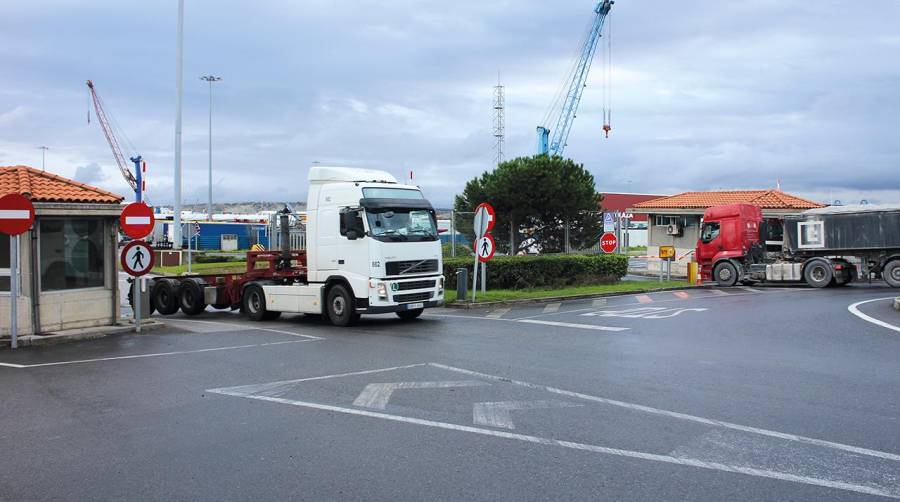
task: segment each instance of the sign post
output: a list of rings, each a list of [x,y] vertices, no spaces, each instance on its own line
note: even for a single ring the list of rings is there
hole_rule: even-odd
[[[123,270],[134,278],[133,284],[132,301],[134,307],[135,323],[135,333],[141,333],[141,306],[142,300],[141,296],[142,291],[141,287],[142,277],[151,270],[155,262],[155,256],[152,248],[149,244],[142,240],[133,240],[124,247],[121,254],[121,263]]]
[[[28,199],[18,193],[14,193],[0,197],[0,232],[10,236],[10,325],[11,349],[16,349],[18,344],[17,335],[17,323],[18,281],[18,267],[19,235],[29,230],[32,226],[35,214],[33,205]]]
[[[666,264],[665,271],[667,281],[671,280],[671,264],[675,257],[675,247],[669,245],[659,246],[659,258]],[[660,267],[660,281],[663,281],[663,268],[661,262]]]
[[[490,239],[491,243],[491,258],[493,255],[494,242],[489,233],[494,227],[496,220],[496,214],[494,209],[489,203],[482,203],[476,206],[473,224],[475,235],[475,243],[480,245],[480,241],[487,235]],[[477,245],[473,250],[476,257],[474,265],[473,284],[473,304],[475,301],[476,294],[478,287],[478,282],[479,268],[481,268],[482,284],[482,293],[486,292],[486,260],[482,262],[480,256]],[[481,267],[478,266],[481,261]]]

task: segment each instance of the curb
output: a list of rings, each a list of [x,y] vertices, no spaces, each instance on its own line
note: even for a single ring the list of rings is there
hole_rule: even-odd
[[[99,339],[111,335],[133,332],[134,328],[133,323],[112,325],[50,332],[40,335],[27,335],[18,337],[19,347],[36,346],[48,346],[79,341]],[[141,326],[143,331],[155,330],[166,325],[158,320],[145,320]],[[9,349],[10,341],[5,337],[0,344],[0,348]]]
[[[473,304],[469,301],[461,302],[456,301],[444,304],[444,308],[467,309],[512,305],[531,304],[541,304],[572,300],[587,299],[608,297],[627,296],[635,294],[693,289],[699,288],[702,286],[690,285],[662,288],[652,288],[621,292],[599,293],[549,297],[528,299],[505,300],[486,302],[480,302]]]
[[[900,297],[893,299],[893,303],[892,305],[894,309],[900,311]]]

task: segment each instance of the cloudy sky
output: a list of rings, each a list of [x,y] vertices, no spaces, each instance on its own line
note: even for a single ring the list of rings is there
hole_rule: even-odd
[[[206,196],[208,89],[198,76],[211,72],[225,79],[215,85],[214,184],[217,201],[304,199],[306,169],[312,162],[381,168],[400,176],[411,169],[434,203],[445,207],[468,179],[492,167],[492,94],[499,70],[507,94],[507,157],[533,154],[535,130],[554,94],[592,15],[593,0],[390,0],[241,0],[187,0],[185,17],[184,202],[203,202]],[[601,73],[592,73],[565,153],[594,173],[598,190],[661,193],[706,189],[775,187],[820,200],[900,202],[900,55],[900,3],[894,0],[840,1],[745,0],[741,2],[618,0],[611,15],[613,52],[612,133],[603,139]],[[127,194],[96,120],[87,123],[87,78],[94,81],[107,108],[150,164],[149,199],[155,203],[172,203],[175,96],[175,55],[176,1],[69,0],[0,0],[4,31],[0,54],[0,165],[41,165],[40,145],[48,145],[47,170]]]

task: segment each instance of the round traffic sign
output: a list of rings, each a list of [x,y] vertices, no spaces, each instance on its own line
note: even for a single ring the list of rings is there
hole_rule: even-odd
[[[134,202],[125,207],[122,212],[120,218],[120,225],[123,232],[130,237],[134,239],[142,239],[151,233],[154,227],[155,219],[152,208],[143,202]]]
[[[479,261],[486,263],[492,259],[496,249],[496,245],[494,239],[491,234],[487,233],[477,240],[476,247],[476,253]]]
[[[19,235],[27,231],[31,228],[35,215],[34,208],[30,200],[17,193],[13,193],[0,197],[0,233],[11,235]]]
[[[474,230],[477,238],[480,238],[491,231],[494,227],[496,220],[496,214],[494,209],[489,203],[481,203],[475,208],[474,225]]]
[[[146,274],[151,270],[155,263],[155,258],[152,247],[146,242],[141,240],[133,240],[126,245],[122,251],[120,262],[124,271],[130,275],[137,277]]]
[[[600,240],[600,244],[601,250],[605,253],[613,253],[617,249],[618,245],[618,240],[615,234],[610,232],[606,232],[601,236]]]

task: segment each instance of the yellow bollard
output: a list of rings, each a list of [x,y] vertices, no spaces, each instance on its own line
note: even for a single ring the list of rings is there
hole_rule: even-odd
[[[693,261],[689,262],[687,267],[688,273],[687,272],[688,278],[688,282],[691,284],[696,284],[698,277],[698,263]]]

